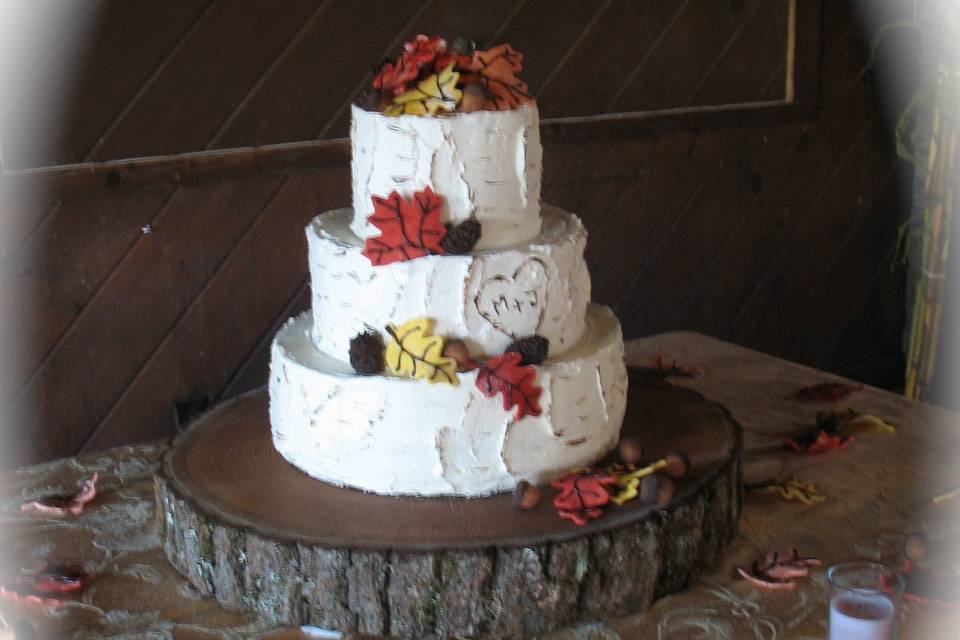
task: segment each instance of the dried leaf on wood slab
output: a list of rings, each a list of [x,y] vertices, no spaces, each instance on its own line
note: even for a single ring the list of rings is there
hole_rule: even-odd
[[[691,378],[704,374],[704,369],[700,367],[680,365],[676,359],[668,360],[661,354],[658,354],[653,357],[649,366],[633,367],[635,366],[628,367],[628,371],[632,373],[637,373],[657,378],[680,377]]]
[[[94,473],[91,477],[83,481],[80,489],[77,493],[70,495],[59,495],[47,496],[26,502],[21,505],[21,512],[36,512],[55,517],[63,517],[68,514],[75,515],[81,515],[85,505],[94,499],[96,495],[96,483],[99,475]]]
[[[739,575],[751,583],[755,587],[766,590],[792,590],[796,587],[795,579],[809,576],[809,566],[820,566],[821,562],[817,559],[801,557],[797,550],[793,549],[790,553],[783,554],[773,551],[767,553],[763,560],[753,562],[749,570],[742,567],[736,568]]]
[[[844,398],[853,392],[863,388],[863,384],[851,384],[839,382],[824,382],[813,385],[803,387],[796,392],[795,399],[806,402],[835,402]]]
[[[535,385],[537,373],[533,366],[521,366],[522,354],[515,352],[509,352],[493,357],[479,364],[476,385],[485,396],[492,398],[499,393],[502,397],[503,409],[509,411],[516,406],[516,419],[520,420],[527,415],[534,416],[540,415],[539,398],[543,389]]]
[[[561,492],[554,498],[553,503],[560,517],[571,521],[578,526],[585,526],[588,521],[598,518],[602,515],[601,507],[610,501],[610,496],[606,488],[616,483],[617,477],[593,473],[571,473],[559,479],[551,482],[551,486]]]
[[[372,196],[374,212],[366,219],[381,231],[381,235],[366,239],[362,253],[375,266],[414,259],[432,254],[445,254],[441,243],[448,230],[440,219],[442,200],[427,186],[423,191],[415,192],[410,200],[405,200],[396,190],[386,198]]]

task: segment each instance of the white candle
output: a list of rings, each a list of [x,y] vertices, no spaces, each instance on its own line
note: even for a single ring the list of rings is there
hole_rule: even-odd
[[[829,640],[890,640],[894,611],[893,602],[881,595],[841,593],[834,596],[830,601]]]

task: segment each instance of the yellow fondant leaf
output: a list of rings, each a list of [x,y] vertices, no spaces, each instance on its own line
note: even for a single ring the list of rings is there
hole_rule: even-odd
[[[398,327],[392,324],[387,325],[387,331],[393,339],[386,345],[385,356],[385,363],[389,371],[397,375],[425,380],[431,383],[445,383],[455,386],[459,384],[456,374],[457,362],[452,358],[442,356],[444,341],[442,337],[430,335],[432,324],[428,318],[415,318]]]
[[[617,485],[622,488],[618,493],[610,498],[610,501],[620,506],[638,496],[638,490],[641,480],[636,478],[622,476],[617,479]]]
[[[462,91],[456,88],[460,73],[453,71],[454,63],[450,63],[440,73],[429,76],[417,84],[416,88],[405,92],[395,97],[393,103],[384,110],[385,115],[400,115],[404,114],[417,115],[434,114],[439,110],[454,111],[462,96]]]

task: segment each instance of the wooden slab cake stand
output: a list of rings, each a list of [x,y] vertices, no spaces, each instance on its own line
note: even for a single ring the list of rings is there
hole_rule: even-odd
[[[163,546],[171,563],[198,589],[229,608],[252,611],[283,623],[410,638],[511,638],[560,628],[576,622],[611,618],[644,609],[657,597],[682,589],[702,569],[715,562],[736,533],[741,500],[740,468],[741,430],[725,409],[692,392],[652,378],[631,375],[628,408],[622,433],[642,440],[651,461],[678,449],[690,456],[691,470],[667,505],[655,506],[634,500],[620,507],[608,505],[603,516],[582,528],[558,517],[552,505],[553,489],[546,489],[540,503],[531,512],[514,509],[511,494],[469,499],[386,497],[335,487],[310,478],[286,462],[272,447],[265,392],[254,393],[223,404],[199,420],[176,441],[156,481]]]

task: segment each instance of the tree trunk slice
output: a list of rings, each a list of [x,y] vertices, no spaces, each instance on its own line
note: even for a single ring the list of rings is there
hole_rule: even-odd
[[[612,618],[645,609],[656,598],[684,588],[699,572],[713,564],[736,534],[742,496],[740,477],[741,430],[726,410],[691,391],[632,374],[623,434],[640,438],[651,461],[677,449],[686,452],[692,463],[692,473],[678,484],[673,500],[657,509],[636,499],[620,507],[608,505],[603,516],[582,528],[558,517],[552,505],[553,490],[547,488],[539,505],[526,513],[512,507],[510,494],[471,499],[388,497],[335,487],[310,478],[281,458],[271,444],[266,394],[261,391],[225,403],[203,417],[174,443],[155,482],[162,540],[167,558],[196,588],[231,609],[252,611],[282,623],[412,638],[509,638],[558,629],[576,622]]]

